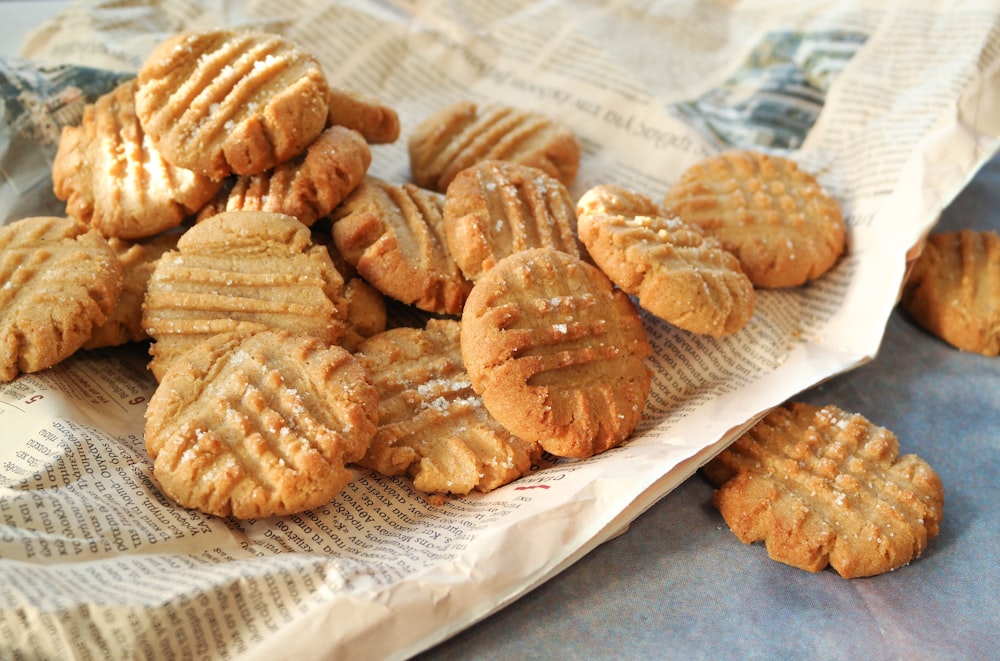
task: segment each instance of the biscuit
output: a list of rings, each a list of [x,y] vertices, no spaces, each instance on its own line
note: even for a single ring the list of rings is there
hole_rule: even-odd
[[[140,127],[135,108],[135,79],[123,83],[85,107],[81,125],[64,127],[52,168],[53,191],[58,199],[66,201],[67,215],[93,226],[105,236],[133,240],[151,236],[177,226],[194,214],[219,191],[222,182],[168,163]]]
[[[400,136],[400,121],[396,110],[376,99],[357,92],[335,87],[330,87],[328,124],[332,126],[343,126],[358,131],[369,144],[385,144],[395,142]]]
[[[763,540],[771,559],[815,573],[830,565],[844,578],[870,576],[896,569],[919,557],[931,538],[938,534],[943,511],[943,490],[939,475],[921,458],[913,454],[899,456],[899,441],[891,431],[875,425],[860,415],[848,413],[833,405],[821,407],[795,402],[775,409],[703,468],[705,476],[717,487],[712,500],[735,535],[746,544]]]
[[[922,252],[915,262],[902,290],[901,305],[920,326],[958,349],[988,356],[1000,355],[1000,235],[996,231],[963,229],[955,232],[941,232],[929,235]]]
[[[443,224],[444,195],[409,184],[397,185],[369,176],[344,201],[331,215],[333,240],[341,256],[358,271],[361,277],[385,295],[428,312],[455,315],[460,314],[471,285],[461,272],[448,249]]]
[[[232,173],[248,175],[260,173],[301,153],[327,127],[329,86],[319,61],[281,36],[247,30],[216,29],[182,33],[169,38],[154,49],[137,73],[136,108],[141,125],[167,161],[219,180]]]
[[[345,323],[345,333],[339,344],[352,352],[356,352],[363,341],[386,330],[387,324],[387,312],[384,298],[381,293],[362,279],[357,277],[352,277],[347,280],[344,287],[344,295],[347,305],[347,317]]]
[[[481,395],[487,410],[507,429],[522,439],[539,442],[550,454],[566,457],[589,457],[623,443],[639,422],[651,386],[651,374],[643,362],[652,352],[638,313],[630,299],[595,266],[552,247],[519,251],[499,261],[474,284],[461,318],[461,352],[474,389]]]
[[[200,220],[224,211],[251,210],[286,214],[294,217],[307,226],[312,226],[317,219],[327,216],[364,178],[371,162],[371,152],[367,142],[354,130],[337,126],[326,129],[302,154],[263,173],[238,176],[229,188],[222,190],[216,199],[202,208],[198,216]]]
[[[572,132],[544,115],[499,104],[478,105],[471,102],[459,102],[439,109],[414,127],[407,142],[412,178],[418,186],[444,193],[456,174],[480,161],[488,159],[510,161],[538,168],[569,187],[575,178],[579,167],[581,153],[578,141]]]
[[[121,293],[124,269],[105,239],[95,230],[70,218],[48,217],[31,217],[0,227],[0,375],[0,382],[11,381],[21,373],[37,372],[52,366],[77,351],[90,336],[94,328],[104,323],[114,308]]]
[[[586,192],[577,203],[579,236],[595,263],[626,293],[637,296],[639,304],[651,313],[680,328],[717,337],[733,333],[742,328],[753,315],[755,297],[753,285],[741,269],[738,260],[713,238],[705,236],[698,226],[664,216],[655,203],[641,195],[617,186],[599,185]]]
[[[174,363],[149,401],[146,413],[145,444],[153,463],[153,476],[164,493],[179,504],[212,515],[242,519],[286,515],[323,505],[336,496],[353,476],[348,465],[363,457],[377,426],[377,394],[360,363],[342,347],[330,346],[316,338],[269,330],[252,333],[224,333],[206,340]]]
[[[839,205],[820,186],[812,175],[798,168],[796,163],[788,159],[752,151],[730,151],[700,162],[687,169],[664,197],[664,213],[700,226],[707,235],[717,238],[725,248],[737,256],[743,270],[755,286],[777,288],[798,286],[821,276],[833,266],[845,249],[845,224]]]
[[[162,255],[149,279],[143,307],[143,327],[152,339],[150,368],[157,379],[161,378],[175,358],[212,335],[224,332],[247,332],[268,329],[281,329],[318,338],[335,345],[345,333],[346,302],[343,296],[343,279],[334,267],[325,248],[312,245],[309,229],[291,216],[257,211],[222,212],[193,226],[178,239],[177,249]]]
[[[514,437],[488,413],[472,387],[462,361],[460,343],[460,321],[430,319],[424,328],[397,327],[370,338],[360,347],[358,355],[379,393],[379,426],[366,455],[359,463],[385,475],[409,474],[416,489],[429,493],[467,494],[473,490],[488,492],[527,473],[541,454],[540,446]]]
[[[517,251],[530,248],[553,247],[578,257],[581,253],[576,233],[576,218],[574,205],[567,189],[561,182],[536,168],[512,162],[486,160],[478,163],[459,173],[447,187],[443,216],[448,248],[466,278],[473,281],[502,258]]]
[[[172,232],[141,242],[132,242],[114,238],[107,241],[123,266],[124,276],[122,292],[114,309],[108,319],[102,324],[94,329],[89,339],[82,345],[82,349],[93,349],[149,340],[149,337],[142,325],[142,307],[148,282],[158,260],[163,253],[175,249],[180,233]]]

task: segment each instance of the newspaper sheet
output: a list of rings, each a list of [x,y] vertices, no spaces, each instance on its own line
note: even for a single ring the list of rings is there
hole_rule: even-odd
[[[585,153],[573,197],[599,183],[618,183],[658,200],[686,166],[728,147],[754,148],[789,156],[814,175],[841,204],[849,225],[849,251],[830,273],[804,288],[759,291],[755,315],[745,330],[720,340],[686,333],[642,313],[655,354],[648,363],[656,376],[641,423],[627,445],[588,460],[557,460],[496,491],[431,504],[405,480],[363,471],[328,505],[294,516],[244,521],[218,519],[176,507],[158,492],[143,445],[144,408],[155,387],[144,345],[79,353],[54,368],[0,385],[0,630],[6,656],[17,658],[405,658],[430,647],[524,594],[627,526],[769,409],[808,387],[873,358],[908,262],[941,211],[997,148],[1000,131],[1000,10],[994,0],[896,3],[866,2],[597,2],[440,0],[197,2],[162,0],[146,4],[112,1],[75,3],[25,39],[22,60],[4,62],[0,222],[61,210],[47,173],[61,126],[78,122],[83,104],[134,71],[157,42],[180,29],[244,24],[285,34],[318,56],[334,84],[378,97],[400,111],[404,137],[396,144],[375,147],[371,173],[399,183],[409,179],[404,135],[429,112],[456,100],[496,101],[553,115],[577,132]]]

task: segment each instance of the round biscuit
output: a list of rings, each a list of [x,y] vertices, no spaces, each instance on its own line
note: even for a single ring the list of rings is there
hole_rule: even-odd
[[[651,373],[643,361],[652,353],[642,322],[631,300],[596,267],[566,253],[549,247],[517,252],[501,260],[474,284],[461,318],[461,352],[473,386],[492,415],[517,437],[540,443],[545,450],[557,456],[588,457],[624,443],[640,420],[651,385]]]
[[[790,159],[747,150],[734,150],[703,160],[687,169],[665,195],[663,207],[665,213],[701,227],[706,234],[719,240],[724,248],[736,255],[743,270],[755,286],[777,288],[798,286],[819,277],[832,268],[846,248],[846,227],[839,205],[822,188],[813,176],[801,169]]]
[[[342,490],[353,474],[347,466],[363,457],[377,426],[378,396],[363,367],[347,350],[310,337],[270,330],[247,334],[231,333],[217,335],[198,345],[172,365],[151,398],[146,412],[145,445],[153,462],[154,476],[162,491],[180,505],[214,515],[244,519],[292,514],[326,504]]]

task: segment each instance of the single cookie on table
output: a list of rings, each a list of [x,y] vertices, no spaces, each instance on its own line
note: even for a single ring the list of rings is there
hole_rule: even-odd
[[[103,236],[95,230],[71,218],[53,217],[31,217],[0,226],[0,368],[0,382],[11,381],[20,374],[37,372],[52,366],[74,353],[111,314],[120,296],[123,284],[123,267]]]
[[[506,161],[484,160],[462,171],[450,183],[446,192],[443,218],[449,250],[466,277],[473,281],[502,258],[520,250],[531,248],[553,247],[578,257],[582,255],[576,233],[576,218],[574,205],[567,189],[561,182],[538,168]]]
[[[374,336],[361,345],[358,356],[370,375],[379,394],[379,426],[366,455],[359,463],[385,475],[407,474],[413,479],[415,488],[427,493],[467,494],[473,490],[487,492],[525,475],[541,454],[540,446],[513,436],[489,414],[473,389],[462,361],[460,342],[460,321],[431,319],[424,328],[399,327]]]
[[[149,280],[143,307],[143,327],[152,339],[150,369],[159,380],[174,360],[195,345],[218,333],[280,329],[318,338],[334,345],[344,336],[347,305],[343,293],[344,282],[323,246],[313,246],[309,228],[291,216],[257,211],[231,211],[208,218],[190,228],[178,240],[177,249],[161,256]]]
[[[511,161],[538,168],[569,186],[575,178],[579,167],[581,153],[578,141],[571,131],[544,115],[499,104],[478,104],[471,102],[459,102],[442,108],[419,123],[410,134],[408,149],[413,182],[422,187],[444,193],[454,176],[483,159]]]
[[[167,161],[219,180],[232,173],[248,175],[260,173],[300,154],[326,127],[329,110],[329,84],[318,60],[279,35],[239,29],[215,29],[181,33],[164,41],[147,57],[138,73],[136,107],[140,124]]]
[[[107,241],[121,263],[124,271],[123,289],[114,310],[105,322],[94,329],[90,337],[80,348],[93,349],[149,340],[148,335],[142,325],[142,309],[148,282],[159,258],[166,252],[175,249],[181,233],[171,232],[144,241],[134,242],[113,238]]]
[[[221,190],[214,200],[203,206],[198,215],[199,220],[227,211],[246,210],[265,211],[293,216],[307,226],[311,226],[319,219],[327,216],[353,190],[363,181],[371,162],[371,152],[368,144],[359,133],[351,129],[336,126],[327,129],[300,155],[260,174],[237,176],[228,188]]]
[[[734,333],[752,318],[755,298],[753,285],[743,272],[736,257],[698,227],[674,217],[667,217],[649,198],[615,185],[599,185],[587,191],[579,200],[577,206],[579,236],[595,263],[625,292],[637,296],[640,305],[655,315],[682,329],[717,337]]]
[[[94,227],[105,236],[132,240],[152,236],[177,226],[194,214],[220,190],[222,182],[166,162],[139,124],[135,106],[135,79],[124,82],[86,107],[80,126],[64,126],[52,168],[53,190],[58,199],[66,201],[67,214]]]
[[[507,429],[522,439],[539,442],[551,455],[586,458],[622,444],[639,423],[651,385],[651,373],[643,361],[652,353],[639,314],[628,296],[614,285],[597,267],[552,247],[519,251],[499,261],[474,284],[461,318],[461,353],[475,391],[481,395],[487,410]]]
[[[725,248],[737,256],[743,270],[755,286],[777,288],[798,286],[821,276],[831,268],[846,249],[845,223],[838,203],[824,191],[812,175],[802,170],[791,160],[754,151],[729,151],[697,163],[686,170],[666,194],[663,207],[666,214],[700,226],[707,235],[717,238]]]
[[[746,544],[763,540],[771,559],[815,573],[829,566],[845,578],[871,576],[896,569],[919,557],[932,537],[937,536],[943,512],[943,488],[939,476],[922,458],[911,454],[899,456],[899,441],[892,432],[833,405],[821,407],[795,402],[775,409],[704,467],[704,474],[717,488],[712,500],[735,535]]]
[[[330,87],[328,124],[332,126],[343,126],[358,131],[369,144],[388,144],[396,141],[400,134],[400,121],[396,110],[376,99],[358,92],[336,87]]]
[[[444,195],[409,184],[397,185],[369,176],[331,214],[333,240],[340,255],[369,283],[385,295],[428,312],[455,315],[460,313],[472,284],[463,275],[448,249],[443,224]]]
[[[926,241],[922,252],[915,262],[902,290],[901,305],[920,326],[957,348],[989,356],[1000,355],[1000,235],[996,231],[963,229],[955,232],[942,232],[931,234]]]
[[[244,519],[293,514],[330,502],[353,476],[348,465],[362,458],[377,427],[378,395],[359,362],[342,347],[328,345],[317,338],[270,330],[251,333],[224,333],[208,339],[177,360],[166,373],[149,402],[146,414],[145,444],[152,461],[155,480],[166,495],[181,505],[214,515]]]

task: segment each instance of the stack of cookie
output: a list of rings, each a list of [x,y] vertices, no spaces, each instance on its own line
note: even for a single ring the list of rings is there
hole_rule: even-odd
[[[7,286],[2,289],[4,380],[49,367],[77,350],[150,340],[150,368],[159,384],[147,410],[146,443],[159,485],[177,503],[216,515],[253,518],[301,511],[327,502],[344,486],[355,464],[388,475],[408,475],[417,489],[433,495],[490,491],[531,471],[544,452],[566,458],[590,457],[626,442],[641,419],[653,377],[644,360],[652,354],[638,307],[686,331],[719,337],[740,331],[753,315],[755,287],[796,287],[827,272],[844,250],[844,222],[835,203],[791,161],[752,152],[731,152],[695,165],[666,195],[663,205],[619,186],[596,185],[575,202],[569,194],[582,154],[574,134],[543,115],[494,104],[459,103],[442,108],[414,127],[407,144],[413,181],[390,182],[368,175],[373,145],[397,141],[401,125],[396,111],[376,99],[330,86],[317,60],[278,35],[233,29],[178,34],[155,49],[136,76],[87,107],[81,126],[65,128],[53,170],[54,191],[66,201],[68,218],[26,219],[0,230]]]

